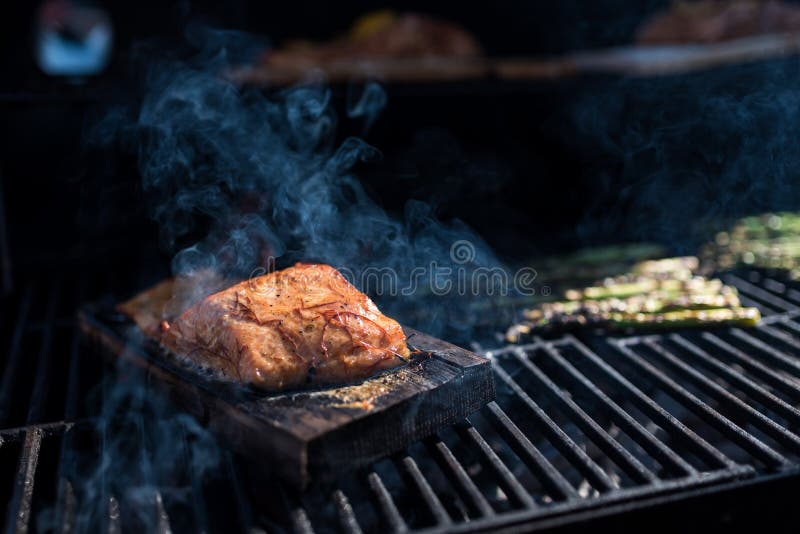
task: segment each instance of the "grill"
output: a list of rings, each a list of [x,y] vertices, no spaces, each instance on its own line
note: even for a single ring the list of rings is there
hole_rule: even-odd
[[[298,495],[221,447],[217,466],[209,472],[198,467],[196,428],[177,413],[166,427],[148,413],[146,401],[134,399],[132,415],[119,425],[102,416],[115,401],[106,379],[119,370],[106,368],[83,347],[72,316],[75,305],[123,281],[111,277],[47,277],[47,284],[30,284],[3,299],[0,326],[4,346],[0,400],[0,501],[6,532],[29,530],[208,531],[368,532],[376,530],[437,532],[527,527],[546,529],[626,516],[639,509],[653,510],[678,504],[704,506],[728,492],[779,486],[800,472],[800,286],[759,270],[726,275],[725,281],[738,287],[744,303],[762,308],[764,324],[753,330],[728,329],[613,338],[572,336],[486,351],[494,361],[499,399],[458,424],[400,454],[340,480],[335,487]],[[738,508],[757,503],[738,499]]]

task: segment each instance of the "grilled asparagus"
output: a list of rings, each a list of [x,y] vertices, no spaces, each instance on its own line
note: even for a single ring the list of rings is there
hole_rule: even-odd
[[[597,285],[565,291],[563,301],[541,303],[523,312],[525,320],[509,329],[506,335],[508,341],[517,342],[522,337],[531,333],[591,326],[622,330],[627,329],[678,328],[715,325],[752,326],[760,320],[760,312],[755,308],[742,308],[735,288],[725,285],[718,279],[708,279],[694,274],[698,267],[698,258],[687,257],[646,261],[635,264],[629,273],[605,279]]]
[[[757,325],[761,317],[758,308],[738,308],[718,308],[695,310],[680,310],[661,313],[615,313],[610,315],[610,321],[613,326],[623,329],[641,327],[685,328],[699,326],[728,326],[751,327]]]

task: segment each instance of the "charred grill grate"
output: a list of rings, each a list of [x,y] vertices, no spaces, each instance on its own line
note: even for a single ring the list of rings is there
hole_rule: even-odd
[[[5,346],[0,404],[0,503],[6,531],[55,529],[59,530],[152,531],[324,531],[365,532],[380,529],[429,532],[485,528],[524,523],[543,528],[598,514],[644,506],[665,497],[800,474],[800,286],[760,272],[731,274],[726,281],[738,287],[745,302],[761,307],[766,320],[753,330],[731,329],[605,339],[566,337],[488,352],[495,362],[499,399],[456,426],[344,480],[331,491],[297,495],[261,475],[240,459],[224,453],[212,474],[199,472],[191,460],[192,434],[180,421],[169,434],[179,450],[168,473],[146,468],[164,429],[144,415],[120,428],[96,423],[105,401],[100,378],[110,372],[85,354],[70,315],[76,304],[89,296],[91,283],[75,284],[55,279],[46,287],[31,285],[3,300],[0,330]],[[118,454],[121,436],[132,461],[144,466],[130,483],[141,490],[128,492],[109,470],[97,469]],[[90,487],[85,480],[99,475]]]

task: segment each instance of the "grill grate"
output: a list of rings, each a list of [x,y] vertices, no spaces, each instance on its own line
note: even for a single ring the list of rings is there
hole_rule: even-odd
[[[141,405],[132,405],[134,416],[121,425],[98,423],[111,394],[102,378],[117,371],[103,367],[85,351],[70,317],[75,304],[93,296],[89,278],[75,284],[53,277],[45,288],[34,284],[2,300],[0,335],[7,348],[0,365],[3,372],[0,399],[0,507],[6,530],[124,531],[219,531],[367,532],[376,530],[438,532],[522,524],[544,528],[693,492],[800,474],[800,317],[800,291],[795,284],[755,271],[728,275],[725,281],[738,287],[744,302],[759,306],[766,316],[760,328],[683,332],[609,339],[566,337],[488,351],[495,363],[499,399],[446,431],[342,480],[329,492],[313,491],[300,496],[270,480],[243,460],[221,451],[217,467],[209,472],[197,467],[197,432],[191,422],[177,416],[167,429]],[[167,471],[153,468],[166,436],[170,444]],[[134,465],[122,480],[115,462]],[[110,280],[99,280],[96,289],[108,287]]]

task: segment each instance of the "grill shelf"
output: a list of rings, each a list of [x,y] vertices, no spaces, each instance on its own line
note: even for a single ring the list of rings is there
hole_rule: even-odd
[[[101,379],[114,373],[87,355],[71,317],[76,304],[93,297],[91,283],[50,277],[46,287],[31,284],[1,301],[0,340],[6,345],[0,364],[0,515],[7,532],[50,529],[78,531],[99,527],[107,531],[207,531],[370,532],[380,528],[392,531],[449,532],[507,527],[549,528],[757,483],[800,477],[800,286],[759,270],[726,275],[724,281],[737,287],[744,303],[759,306],[765,318],[759,328],[704,330],[612,338],[566,337],[488,351],[494,362],[499,400],[428,440],[338,481],[337,486],[300,495],[260,474],[243,460],[219,448],[216,468],[209,473],[197,468],[196,430],[178,414],[166,430],[156,419],[138,415],[122,425],[98,424],[112,394]],[[138,478],[119,480],[114,468],[123,449]],[[170,460],[167,473],[151,468],[160,455]],[[168,450],[157,449],[167,436]]]

